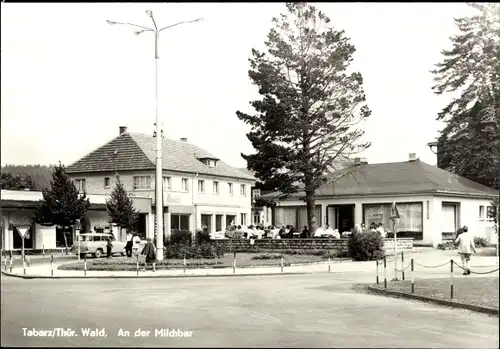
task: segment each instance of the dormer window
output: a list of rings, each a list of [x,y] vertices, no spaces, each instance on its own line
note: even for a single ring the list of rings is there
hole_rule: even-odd
[[[219,159],[211,157],[199,157],[198,159],[207,166],[210,167],[216,167]]]

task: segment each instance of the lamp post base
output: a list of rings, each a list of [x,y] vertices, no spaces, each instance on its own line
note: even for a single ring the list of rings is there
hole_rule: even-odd
[[[156,261],[163,261],[164,259],[164,249],[162,246],[161,248],[157,248],[156,251]]]

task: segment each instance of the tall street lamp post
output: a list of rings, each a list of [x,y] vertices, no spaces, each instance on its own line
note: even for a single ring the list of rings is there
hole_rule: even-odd
[[[155,177],[156,199],[156,229],[155,233],[156,239],[156,260],[160,261],[164,259],[163,248],[163,203],[162,158],[162,143],[161,130],[158,112],[158,69],[159,53],[158,46],[160,33],[165,30],[181,24],[197,22],[203,20],[200,18],[193,20],[179,22],[159,29],[154,18],[152,11],[147,10],[146,15],[151,18],[154,28],[150,28],[130,23],[118,22],[107,20],[107,24],[114,25],[119,24],[134,27],[135,31],[134,34],[139,35],[145,32],[153,32],[155,36],[154,44],[155,62],[155,88],[156,136],[156,173]]]

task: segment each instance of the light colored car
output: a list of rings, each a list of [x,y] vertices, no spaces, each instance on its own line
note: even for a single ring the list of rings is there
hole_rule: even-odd
[[[101,233],[85,233],[83,234],[79,234],[79,241],[72,245],[72,251],[74,254],[78,254],[78,245],[80,245],[80,253],[81,257],[90,254],[98,258],[106,254],[107,250],[107,239],[111,238],[113,247],[112,248],[112,254],[120,254],[125,257],[126,253],[125,248],[126,242],[116,241],[115,237],[111,234]]]

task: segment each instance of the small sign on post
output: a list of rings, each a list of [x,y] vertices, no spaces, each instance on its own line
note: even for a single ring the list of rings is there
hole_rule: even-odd
[[[394,241],[394,260],[395,268],[394,266],[395,272],[395,276],[394,280],[396,281],[398,280],[397,273],[397,265],[398,257],[397,259],[398,254],[397,245],[397,238],[396,225],[397,221],[400,217],[397,207],[395,202],[393,202],[391,206],[390,219],[391,217],[393,227]]]
[[[22,239],[22,252],[23,270],[25,267],[25,239],[26,235],[30,229],[31,226],[29,225],[13,225],[14,227],[18,232]]]

